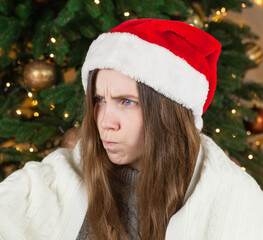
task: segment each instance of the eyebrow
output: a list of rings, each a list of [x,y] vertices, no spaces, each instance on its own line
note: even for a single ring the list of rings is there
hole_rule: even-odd
[[[131,99],[129,98],[135,99],[139,99],[139,97],[129,94],[124,94],[120,95],[112,96],[112,99]],[[95,93],[94,96],[95,97],[104,97],[99,94]]]

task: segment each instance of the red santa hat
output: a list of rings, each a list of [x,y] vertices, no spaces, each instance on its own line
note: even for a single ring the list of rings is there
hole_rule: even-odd
[[[220,53],[221,47],[220,43],[213,37],[204,31],[182,22],[178,21],[154,19],[136,19],[127,21],[114,28],[110,32],[101,34],[97,39],[93,41],[87,53],[85,61],[82,68],[82,80],[84,89],[86,93],[88,75],[91,70],[108,68],[116,70],[149,86],[158,92],[182,105],[193,112],[196,127],[201,131],[203,124],[202,115],[206,110],[212,99],[216,88],[217,72],[217,61]]]

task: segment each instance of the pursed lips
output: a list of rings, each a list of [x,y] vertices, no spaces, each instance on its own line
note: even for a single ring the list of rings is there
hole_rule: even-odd
[[[117,143],[118,142],[114,142],[102,140],[104,147],[111,147],[116,145]]]

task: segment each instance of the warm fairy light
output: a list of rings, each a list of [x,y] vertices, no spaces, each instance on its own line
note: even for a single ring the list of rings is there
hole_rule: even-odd
[[[32,92],[28,92],[28,97],[31,97],[29,98],[33,97],[33,96]]]
[[[246,4],[244,3],[241,4],[242,8],[246,8]]]
[[[98,0],[94,0],[95,5],[96,4],[100,4],[100,1]]]
[[[254,3],[258,5],[263,5],[263,0],[254,0]]]
[[[17,115],[21,115],[22,113],[21,109],[17,109],[16,111]]]
[[[260,141],[257,140],[255,143],[257,147],[258,146],[260,145]]]
[[[232,114],[236,114],[236,109],[232,109],[231,113],[232,111]]]
[[[242,29],[244,26],[241,22],[239,25],[239,29],[240,27]]]
[[[51,111],[55,109],[55,107],[52,103],[52,105],[49,106],[51,107],[49,107]]]
[[[216,15],[220,15],[221,13],[221,11],[217,10],[216,13]]]
[[[32,48],[33,46],[34,45],[30,42],[28,42],[27,45],[28,48]]]
[[[245,167],[241,167],[242,170],[245,171],[246,171],[246,168]]]
[[[232,134],[232,137],[235,138],[236,138],[236,134]]]
[[[249,131],[247,131],[247,135],[251,135],[251,132]]]
[[[81,125],[79,123],[77,120],[74,124],[74,127],[77,128]]]
[[[236,78],[236,74],[233,73],[232,76],[232,78],[236,79],[234,78]]]
[[[218,128],[214,131],[217,133],[221,132],[220,131],[220,129]]]
[[[38,101],[37,100],[33,100],[32,103],[33,107],[34,106],[38,105]]]
[[[126,17],[130,16],[130,13],[128,12],[124,12],[124,16]]]
[[[34,150],[32,147],[28,150],[31,152],[35,151]]]
[[[51,58],[54,58],[55,55],[52,53],[50,55]]]
[[[57,42],[55,41],[57,40],[53,37],[49,40],[53,43]]]
[[[18,146],[17,145],[16,150],[21,152],[23,150]]]
[[[17,62],[20,66],[21,62],[19,59]]]
[[[206,27],[204,28],[209,28],[207,27],[209,26],[207,22],[204,26]]]
[[[6,87],[10,87],[11,85],[8,81],[6,84]]]
[[[248,159],[252,160],[253,159],[253,155],[251,154],[249,154],[248,157]]]
[[[34,117],[39,117],[39,113],[38,112],[34,112]]]
[[[240,106],[242,104],[239,102],[238,101],[237,106]]]
[[[222,7],[221,10],[222,13],[225,13],[226,12],[226,8],[224,7]]]
[[[69,117],[69,114],[68,113],[64,113],[64,117],[67,118]]]

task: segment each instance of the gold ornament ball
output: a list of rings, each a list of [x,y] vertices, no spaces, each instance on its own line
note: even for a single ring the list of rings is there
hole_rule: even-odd
[[[259,45],[255,44],[257,43],[252,42],[248,42],[246,43],[245,44],[245,48],[246,56],[256,64],[258,65],[262,62],[263,58],[263,52]]]
[[[30,63],[25,66],[24,75],[23,73],[24,79],[24,83],[27,87],[31,88],[36,91],[38,91],[47,88],[51,86],[55,83],[56,79],[56,74],[55,67],[51,64],[48,63],[44,61],[35,61],[31,63]]]
[[[252,110],[256,112],[256,121],[250,121],[252,120],[246,121],[247,120],[242,121],[244,122],[245,129],[251,132],[256,134],[263,133],[263,108],[253,107]]]

